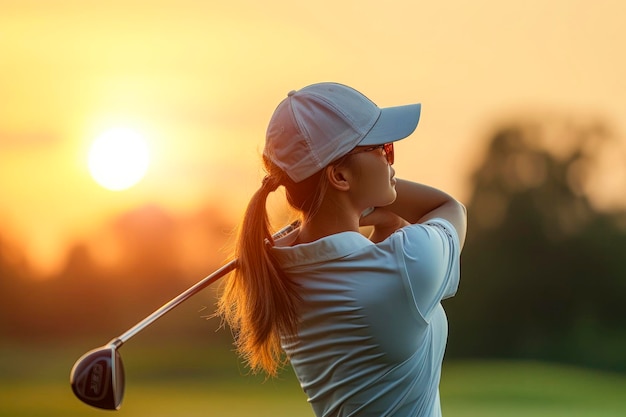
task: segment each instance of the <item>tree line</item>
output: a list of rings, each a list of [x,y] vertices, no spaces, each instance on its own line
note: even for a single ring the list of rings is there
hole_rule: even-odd
[[[72,339],[112,337],[124,331],[215,269],[228,258],[228,245],[235,227],[227,215],[217,207],[209,206],[187,217],[175,217],[161,207],[148,205],[123,214],[106,225],[105,232],[89,241],[77,242],[68,251],[64,265],[61,270],[47,277],[36,276],[16,247],[0,237],[0,333],[2,340],[29,343],[53,339]],[[190,319],[199,319],[207,315],[198,313],[201,308],[212,308],[214,291],[207,291],[195,303],[195,311]],[[111,262],[103,263],[97,253],[101,248],[104,235],[110,247],[115,247],[116,256]],[[181,334],[195,328],[180,321],[172,324],[168,331]],[[200,329],[211,336],[215,329],[214,325]]]
[[[565,362],[626,372],[626,272],[626,213],[624,209],[598,210],[589,192],[601,155],[619,151],[619,143],[607,127],[597,122],[579,123],[564,119],[535,119],[501,124],[490,137],[484,158],[471,179],[473,191],[467,203],[470,230],[462,257],[462,280],[457,296],[444,302],[451,326],[447,355],[453,358],[525,358]],[[34,279],[18,248],[0,236],[0,333],[5,341],[31,342],[57,338],[115,336],[224,262],[236,222],[216,207],[208,207],[187,218],[178,218],[153,205],[120,216],[107,227],[119,254],[113,265],[103,265],[93,256],[99,242],[78,242],[68,253],[64,268],[49,279]],[[197,337],[210,337],[231,344],[229,332],[215,332],[215,325],[200,328]],[[197,305],[204,303],[209,316],[214,308],[211,291]],[[189,328],[179,322],[170,331],[189,332]],[[626,196],[626,188],[614,189],[616,195]]]

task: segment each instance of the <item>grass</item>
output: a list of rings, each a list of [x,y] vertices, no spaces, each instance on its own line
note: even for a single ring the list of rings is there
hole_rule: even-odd
[[[195,416],[313,417],[312,413],[292,373],[286,370],[279,379],[264,382],[262,378],[245,375],[233,354],[222,348],[218,349],[202,346],[181,346],[177,344],[175,348],[164,346],[124,346],[121,351],[126,369],[126,391],[121,410],[116,412],[94,409],[78,401],[71,392],[68,381],[69,371],[73,363],[86,349],[82,346],[25,348],[7,347],[0,349],[0,416],[22,417],[124,416],[142,417]],[[527,362],[450,362],[445,363],[441,391],[444,417],[532,416],[537,417],[614,417],[626,415],[626,376],[550,364]]]
[[[487,417],[496,416],[519,417],[523,416],[544,417],[617,417],[626,415],[626,402],[623,397],[626,390],[626,376],[559,365],[531,362],[515,362],[485,361],[483,362],[452,362],[445,365],[441,387],[442,406],[444,415],[450,417]]]

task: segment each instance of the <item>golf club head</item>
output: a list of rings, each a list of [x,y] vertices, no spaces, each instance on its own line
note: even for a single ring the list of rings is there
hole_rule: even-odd
[[[72,389],[78,399],[91,406],[108,410],[119,410],[123,398],[125,382],[123,364],[116,345],[114,343],[89,351],[76,361],[71,371],[70,382]]]

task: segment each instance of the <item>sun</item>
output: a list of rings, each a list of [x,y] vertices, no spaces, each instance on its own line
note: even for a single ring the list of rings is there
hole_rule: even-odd
[[[90,148],[88,156],[88,166],[91,176],[100,186],[113,191],[125,190],[137,184],[146,174],[149,164],[149,152],[147,144],[141,134],[129,128],[113,128],[106,131],[96,138]]]

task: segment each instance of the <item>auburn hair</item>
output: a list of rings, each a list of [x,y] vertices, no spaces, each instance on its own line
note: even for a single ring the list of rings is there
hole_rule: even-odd
[[[270,246],[274,244],[266,206],[267,196],[280,185],[285,186],[287,199],[290,205],[306,217],[315,212],[321,202],[327,184],[321,171],[298,183],[293,182],[283,171],[264,156],[263,160],[267,174],[262,185],[251,198],[238,232],[234,254],[237,259],[237,268],[227,279],[217,303],[217,313],[232,329],[238,354],[242,357],[253,373],[263,371],[270,376],[275,376],[285,360],[281,346],[281,337],[290,338],[296,335],[298,323],[298,307],[301,300],[298,291],[298,284],[287,277],[270,251]]]

